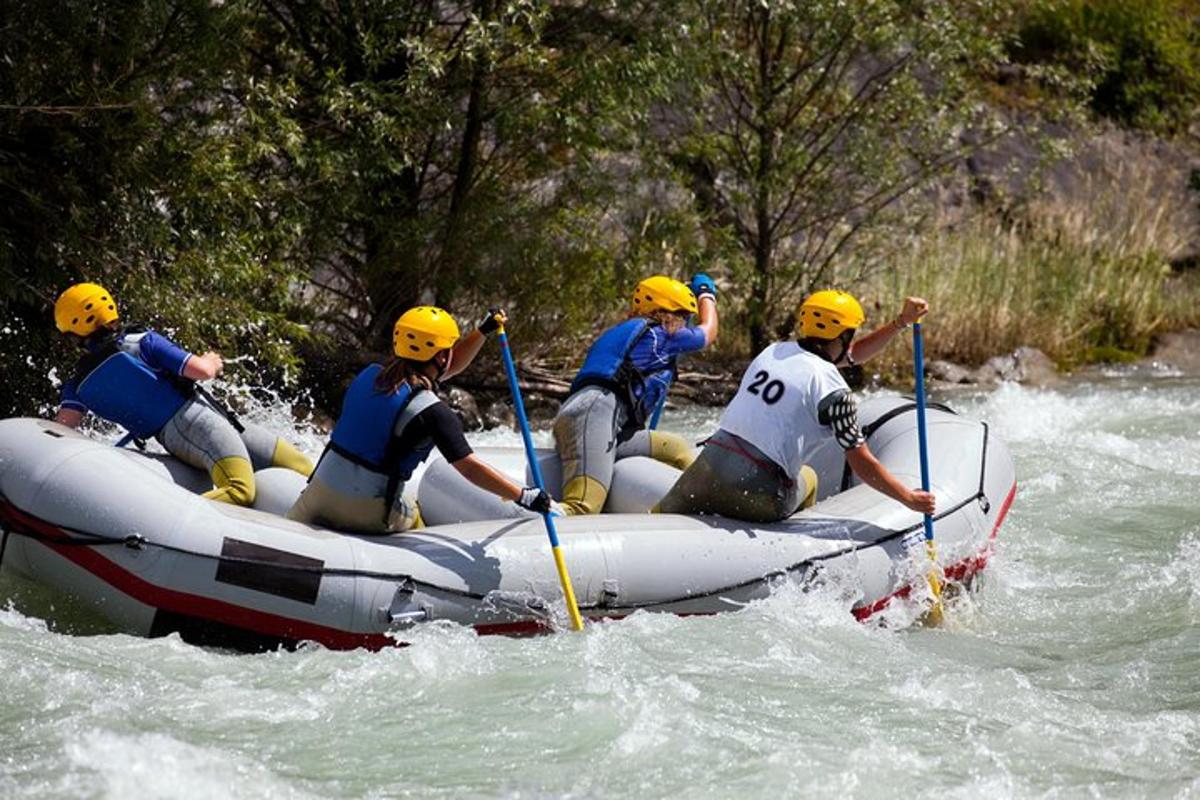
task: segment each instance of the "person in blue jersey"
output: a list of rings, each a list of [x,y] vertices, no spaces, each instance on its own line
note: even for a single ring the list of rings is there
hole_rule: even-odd
[[[371,364],[359,373],[345,393],[341,414],[309,483],[287,514],[289,519],[355,533],[384,534],[420,527],[419,509],[402,497],[403,488],[417,466],[437,448],[446,461],[473,484],[532,511],[545,514],[551,510],[550,495],[535,487],[520,487],[478,458],[466,440],[460,419],[436,394],[442,379],[456,375],[469,365],[481,349],[487,335],[497,330],[503,313],[490,313],[471,334],[461,338],[456,321],[441,308],[422,306],[405,311],[393,328],[393,358],[385,365]]]
[[[755,522],[777,522],[814,503],[818,492],[817,474],[806,464],[819,446],[832,437],[844,451],[847,464],[863,482],[913,510],[932,515],[936,504],[932,493],[908,487],[875,458],[860,430],[856,405],[837,365],[855,366],[879,353],[894,336],[928,312],[928,304],[921,298],[907,298],[898,317],[855,342],[854,335],[866,318],[858,301],[846,292],[827,290],[814,293],[803,302],[798,313],[798,340],[772,343],[749,364],[737,392],[720,420],[718,429],[654,510],[661,513],[714,514]]]
[[[630,318],[604,332],[590,349],[552,426],[563,475],[562,508],[569,514],[599,514],[606,501],[616,460],[636,455],[649,456],[684,470],[696,454],[681,437],[645,428],[674,379],[679,356],[704,349],[715,341],[718,331],[715,284],[707,275],[697,274],[689,286],[661,274],[643,280],[634,290]],[[700,320],[695,326],[687,324],[694,313]]]
[[[64,382],[56,421],[75,429],[89,412],[118,424],[139,440],[153,438],[178,459],[210,474],[215,488],[204,496],[236,505],[251,505],[255,497],[254,470],[279,465],[308,476],[313,464],[291,444],[258,426],[236,421],[206,394],[198,391],[195,382],[214,378],[223,370],[223,361],[218,353],[192,354],[155,330],[121,326],[115,300],[105,288],[93,283],[79,283],[65,290],[55,303],[55,323],[60,332],[74,339],[85,351],[71,378]]]

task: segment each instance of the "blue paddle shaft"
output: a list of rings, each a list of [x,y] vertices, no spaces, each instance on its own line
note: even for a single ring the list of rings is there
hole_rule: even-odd
[[[545,487],[536,455],[519,385],[514,362],[509,346],[506,332],[501,328],[497,334],[514,403],[515,411],[522,435],[528,462],[535,486],[544,491]],[[557,548],[559,544],[552,514],[545,514],[546,527],[552,546]]]
[[[920,321],[913,324],[913,336],[915,389],[921,480],[922,490],[929,492],[931,487],[929,465],[926,420],[926,401],[924,381],[924,353],[922,327]],[[934,537],[932,516],[927,513],[924,517],[925,539],[931,542]]]
[[[666,401],[666,393],[664,392],[657,405],[649,423],[649,430],[657,430],[658,425],[664,409]]]

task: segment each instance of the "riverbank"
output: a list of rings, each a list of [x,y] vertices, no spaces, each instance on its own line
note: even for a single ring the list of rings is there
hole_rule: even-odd
[[[1200,377],[1200,328],[1164,334],[1156,339],[1146,357],[1092,362],[1070,370],[1059,369],[1051,358],[1037,348],[1026,346],[992,356],[979,365],[963,365],[944,359],[932,359],[926,365],[926,375],[932,389],[948,386],[990,388],[1007,382],[1040,388],[1057,386],[1075,376],[1103,374],[1114,369],[1187,377]],[[515,426],[508,386],[501,374],[490,367],[475,366],[447,386],[446,398],[459,414],[469,431]],[[737,390],[746,361],[720,361],[695,358],[685,364],[672,388],[667,408],[673,410],[688,407],[720,407],[726,405]],[[517,368],[527,413],[534,427],[548,426],[562,400],[568,396],[572,370],[518,361]],[[847,376],[854,389],[890,388],[903,392],[912,391],[911,350],[908,342],[894,344],[895,352],[879,359],[884,369],[855,371]]]

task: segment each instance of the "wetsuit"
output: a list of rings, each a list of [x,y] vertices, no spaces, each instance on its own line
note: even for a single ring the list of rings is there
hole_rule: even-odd
[[[392,395],[385,394],[373,384],[381,368],[374,364],[361,372],[345,395],[342,412],[328,446],[307,486],[286,516],[290,519],[349,532],[379,534],[402,531],[421,526],[418,508],[402,496],[404,486],[414,470],[436,447],[449,464],[473,454],[458,417],[434,392],[405,385]]]
[[[253,504],[255,493],[253,470],[278,465],[308,475],[313,465],[295,447],[258,426],[244,422],[240,433],[225,415],[206,398],[195,393],[193,382],[182,375],[192,355],[158,332],[131,328],[92,336],[86,342],[88,353],[81,359],[74,376],[63,385],[61,407],[83,413],[90,412],[121,425],[138,438],[155,438],[168,452],[185,463],[208,472],[216,488],[204,495],[216,500],[241,505]]]
[[[817,475],[806,463],[819,445],[832,436],[845,451],[864,444],[851,391],[834,365],[821,356],[802,348],[797,342],[780,342],[767,347],[747,368],[738,390],[723,415],[717,432],[708,440],[695,462],[686,470],[655,510],[664,513],[708,513],[757,522],[779,521],[816,501]]]
[[[560,408],[553,425],[555,444],[562,466],[563,480],[562,505],[569,514],[599,513],[605,504],[616,460],[632,456],[648,456],[684,470],[696,455],[682,437],[658,431],[645,430],[646,423],[673,381],[678,356],[703,349],[708,344],[704,331],[697,327],[685,327],[672,334],[649,319],[634,318],[607,330],[594,344],[572,386],[572,392]]]

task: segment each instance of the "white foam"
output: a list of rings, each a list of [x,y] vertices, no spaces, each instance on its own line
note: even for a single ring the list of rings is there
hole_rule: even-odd
[[[236,752],[210,746],[200,746],[163,733],[129,733],[100,728],[90,730],[65,742],[64,747],[68,764],[76,770],[84,770],[88,775],[75,774],[73,782],[81,794],[124,800],[134,797],[173,798],[252,798],[269,797],[303,798],[316,796],[298,788],[291,782],[279,778],[267,767]]]

